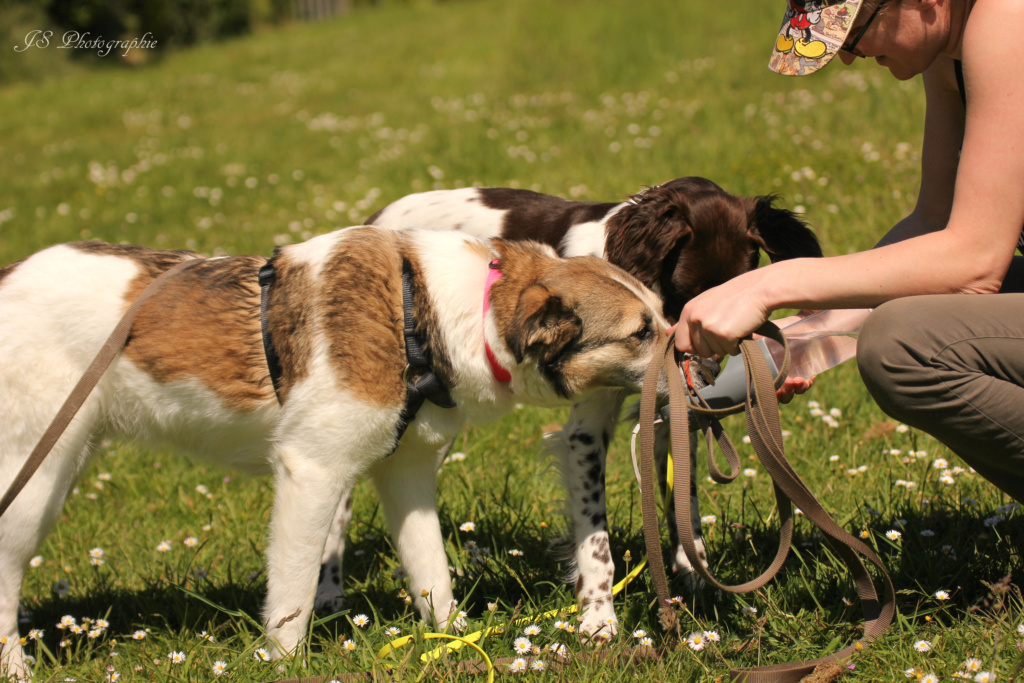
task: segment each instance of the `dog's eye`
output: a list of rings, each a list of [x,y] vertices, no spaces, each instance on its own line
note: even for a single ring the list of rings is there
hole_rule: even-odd
[[[643,342],[649,341],[653,335],[653,331],[648,323],[645,323],[640,329],[632,334],[631,337]]]

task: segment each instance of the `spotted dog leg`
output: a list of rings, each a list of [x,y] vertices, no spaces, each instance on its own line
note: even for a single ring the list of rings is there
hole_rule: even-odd
[[[621,390],[602,390],[572,408],[569,420],[563,428],[558,450],[568,495],[568,509],[572,524],[576,573],[575,592],[581,607],[580,632],[584,637],[605,640],[616,636],[618,625],[613,606],[611,589],[614,575],[614,566],[610,547],[606,512],[604,474],[608,445],[625,396]]]
[[[691,564],[679,540],[679,532],[676,522],[676,509],[674,497],[669,496],[665,513],[669,525],[670,541],[674,550],[672,569],[682,577],[686,587],[692,593],[704,587],[704,582]],[[698,432],[690,432],[691,470],[691,484],[690,488],[691,508],[691,525],[695,545],[699,559],[704,567],[708,567],[705,546],[702,533],[696,483],[696,456],[698,445]],[[655,426],[655,468],[658,473],[660,488],[664,499],[667,489],[668,456],[670,441],[670,426],[662,421]]]
[[[315,599],[314,608],[318,613],[326,615],[342,611],[344,602],[344,593],[341,582],[342,572],[342,563],[345,547],[348,527],[352,518],[352,490],[348,489],[343,494],[335,515],[323,553]]]

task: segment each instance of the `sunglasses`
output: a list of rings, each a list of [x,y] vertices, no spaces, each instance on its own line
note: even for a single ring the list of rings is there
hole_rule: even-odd
[[[859,51],[856,47],[874,20],[881,9],[887,4],[889,0],[881,0],[876,6],[856,35],[852,41],[846,43],[842,46],[841,50],[858,58],[865,58],[866,56],[863,52]]]

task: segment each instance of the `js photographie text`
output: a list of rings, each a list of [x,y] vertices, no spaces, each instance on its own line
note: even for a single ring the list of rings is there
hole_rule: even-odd
[[[53,45],[58,49],[76,49],[95,50],[99,56],[104,57],[115,51],[122,51],[120,56],[127,56],[132,49],[151,49],[156,47],[158,41],[148,31],[141,37],[128,40],[106,40],[102,36],[92,37],[89,32],[69,31],[64,33],[57,42],[54,38],[54,32],[50,30],[32,30],[26,36],[23,45],[15,45],[14,50],[18,52],[24,52],[31,49],[45,49]]]

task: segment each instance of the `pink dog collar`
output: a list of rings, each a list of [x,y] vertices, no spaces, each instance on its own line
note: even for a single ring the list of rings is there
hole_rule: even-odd
[[[499,381],[505,383],[511,382],[511,373],[499,363],[492,349],[488,343],[485,336],[484,342],[486,355],[494,377]],[[489,307],[489,294],[492,284],[503,276],[500,267],[500,263],[499,259],[493,259],[489,265],[489,271],[484,291],[483,306],[483,315],[485,320]]]

